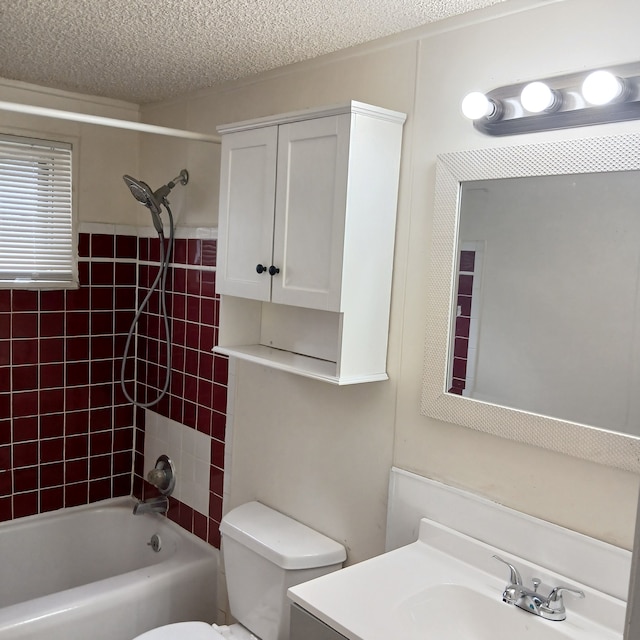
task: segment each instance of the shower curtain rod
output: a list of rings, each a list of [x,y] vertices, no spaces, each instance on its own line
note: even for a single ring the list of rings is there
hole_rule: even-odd
[[[126,129],[148,133],[175,137],[213,143],[220,144],[221,140],[219,136],[206,134],[161,126],[82,113],[11,102],[5,101],[0,101],[0,110],[9,111],[26,114],[73,121],[82,123]]]

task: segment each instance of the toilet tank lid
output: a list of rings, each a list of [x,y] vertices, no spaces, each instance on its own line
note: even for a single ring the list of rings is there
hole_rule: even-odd
[[[243,545],[284,569],[301,569],[322,567],[341,563],[347,558],[344,546],[320,533],[258,502],[249,502],[234,509],[223,517],[220,527],[221,534]]]

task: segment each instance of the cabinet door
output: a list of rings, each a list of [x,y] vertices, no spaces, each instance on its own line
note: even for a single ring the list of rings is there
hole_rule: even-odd
[[[297,605],[292,604],[290,610],[290,640],[347,640],[346,637],[336,631]]]
[[[272,280],[272,302],[325,310],[339,311],[342,267],[349,150],[350,114],[284,124],[279,127],[275,223],[274,230],[274,265],[281,270]]]
[[[273,224],[274,212],[277,145],[277,126],[225,134],[222,139],[222,152],[219,214],[218,269],[216,276],[217,293],[268,301],[270,297],[271,277],[267,271],[257,272],[256,265],[262,265],[267,269],[272,263]]]

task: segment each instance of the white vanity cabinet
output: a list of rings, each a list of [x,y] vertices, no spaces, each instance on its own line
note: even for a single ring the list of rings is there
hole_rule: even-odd
[[[386,379],[386,354],[401,142],[404,114],[354,102],[335,107],[294,113],[218,127],[222,137],[218,254],[216,286],[221,298],[220,330],[217,351],[338,384],[346,384]]]

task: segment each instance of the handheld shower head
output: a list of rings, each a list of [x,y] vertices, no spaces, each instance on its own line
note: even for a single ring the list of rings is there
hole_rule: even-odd
[[[128,175],[124,175],[123,178],[135,199],[145,206],[149,208],[154,226],[159,234],[163,232],[163,227],[160,215],[161,211],[160,207],[160,203],[147,183],[135,179]]]
[[[128,175],[124,175],[123,179],[129,188],[134,198],[149,209],[151,214],[153,223],[156,230],[159,234],[163,233],[163,225],[160,217],[161,211],[161,205],[178,182],[183,185],[187,185],[189,178],[188,172],[183,169],[178,176],[165,185],[153,192],[147,183],[136,179]]]

